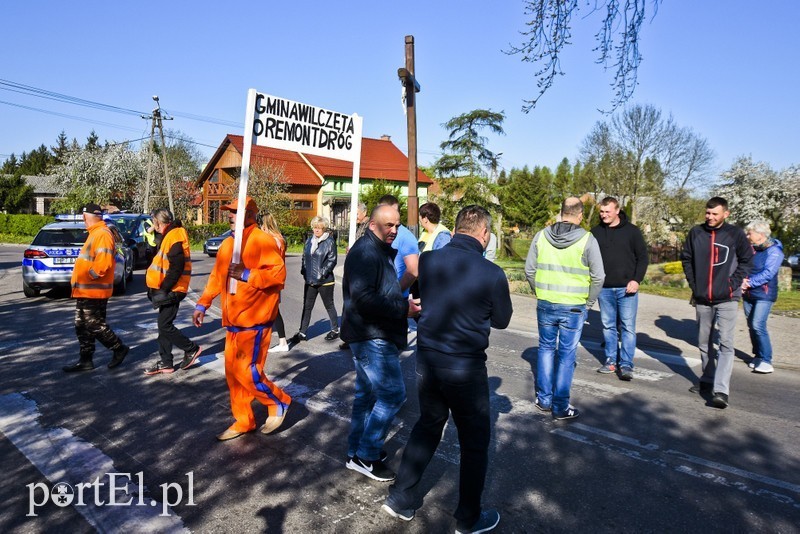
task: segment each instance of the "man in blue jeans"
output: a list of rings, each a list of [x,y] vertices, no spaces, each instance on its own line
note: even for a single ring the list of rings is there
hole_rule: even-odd
[[[457,216],[454,237],[445,247],[421,254],[419,285],[421,301],[424,310],[419,321],[417,347],[417,365],[420,417],[414,426],[404,451],[397,477],[383,508],[391,516],[408,521],[414,518],[419,483],[440,442],[445,424],[451,414],[457,428],[460,452],[459,502],[455,512],[456,532],[470,533],[491,531],[500,520],[496,510],[481,510],[481,500],[488,463],[488,448],[491,434],[488,377],[485,361],[491,328],[507,328],[512,314],[508,281],[502,269],[482,257],[490,238],[491,217],[486,209],[473,205],[462,209]]]
[[[648,251],[643,237],[638,227],[628,222],[625,212],[621,211],[617,199],[613,197],[606,197],[599,202],[599,215],[602,222],[590,230],[599,245],[606,277],[598,299],[600,309],[605,347],[605,362],[597,371],[604,374],[610,374],[617,371],[621,380],[629,381],[633,379],[634,357],[636,345],[636,317],[638,309],[638,295],[639,285],[644,278],[648,264]]]
[[[390,206],[378,206],[372,213],[368,229],[349,251],[344,265],[343,288],[344,309],[342,318],[341,339],[350,345],[356,370],[355,393],[352,412],[346,467],[377,481],[392,481],[396,476],[383,462],[381,449],[394,417],[404,403],[406,396],[399,358],[400,352],[407,347],[407,317],[418,315],[420,307],[404,296],[392,262],[397,252],[392,247],[400,223],[398,210]]]
[[[534,404],[540,411],[551,412],[555,420],[578,418],[579,411],[570,404],[570,391],[576,360],[576,353],[587,311],[594,304],[601,290],[605,276],[601,254],[596,239],[579,225],[583,217],[583,203],[577,197],[569,197],[562,202],[560,221],[537,233],[534,237],[526,261],[525,271],[527,279],[537,297],[537,316],[539,339],[536,380],[537,397]]]

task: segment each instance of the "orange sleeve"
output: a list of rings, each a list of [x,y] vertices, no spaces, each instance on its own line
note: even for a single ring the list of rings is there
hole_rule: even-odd
[[[223,290],[227,290],[226,286],[227,282],[227,273],[232,254],[233,238],[228,238],[223,241],[218,251],[215,262],[202,295],[198,300],[197,304],[207,309],[210,307],[213,301]]]

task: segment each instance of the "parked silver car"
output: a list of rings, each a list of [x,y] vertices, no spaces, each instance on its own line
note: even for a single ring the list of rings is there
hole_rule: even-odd
[[[22,263],[23,292],[26,297],[36,297],[41,290],[59,287],[69,287],[74,265],[82,247],[88,237],[88,233],[82,220],[76,220],[76,216],[58,216],[56,222],[45,225],[37,234],[29,247],[24,251]],[[107,224],[114,236],[116,248],[116,261],[114,281],[114,294],[123,294],[126,290],[128,281],[132,279],[134,266],[131,250],[126,244],[118,228],[111,224]]]

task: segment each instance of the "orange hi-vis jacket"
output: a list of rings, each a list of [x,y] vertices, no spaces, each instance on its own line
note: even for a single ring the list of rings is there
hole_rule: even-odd
[[[104,221],[100,221],[88,227],[88,236],[75,263],[71,279],[72,298],[81,298],[106,299],[111,297],[113,290],[115,263],[115,243],[113,235]]]
[[[188,292],[192,269],[191,264],[190,245],[188,235],[184,227],[174,227],[166,232],[161,243],[160,247],[146,273],[146,284],[148,288],[156,289],[160,289],[168,271],[170,266],[168,254],[171,248],[177,243],[181,243],[183,254],[185,261],[183,271],[178,280],[169,291],[184,293]]]
[[[205,289],[197,304],[207,310],[216,296],[221,294],[222,326],[247,328],[271,323],[277,317],[279,297],[285,283],[286,271],[283,258],[274,238],[253,224],[243,229],[241,258],[245,268],[249,271],[246,282],[237,281],[236,295],[229,294],[227,272],[232,257],[234,240],[232,236],[224,240],[218,251],[215,264],[210,275]]]

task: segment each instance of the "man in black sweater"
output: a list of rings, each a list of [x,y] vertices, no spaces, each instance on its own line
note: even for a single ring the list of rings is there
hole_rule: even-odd
[[[422,312],[417,331],[417,365],[420,417],[413,428],[402,458],[397,477],[383,508],[390,516],[410,521],[414,516],[417,501],[414,493],[441,439],[443,428],[451,413],[457,428],[461,454],[460,466],[459,503],[454,515],[457,522],[456,532],[485,532],[494,528],[500,520],[496,510],[481,510],[481,498],[487,469],[490,432],[489,390],[485,351],[488,346],[491,328],[507,328],[512,314],[508,281],[502,269],[482,257],[490,238],[491,216],[483,207],[472,205],[462,209],[457,216],[454,236],[448,246],[420,255],[419,284]]]
[[[597,371],[604,374],[608,374],[618,371],[621,380],[629,381],[633,379],[633,361],[636,345],[636,319],[638,308],[638,295],[639,285],[644,278],[648,264],[648,253],[644,239],[638,227],[628,222],[625,212],[621,211],[618,200],[613,197],[607,197],[600,201],[599,212],[601,223],[592,228],[591,232],[599,244],[605,272],[605,279],[603,287],[598,297],[605,345],[605,362]]]

